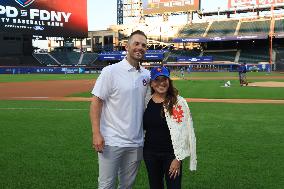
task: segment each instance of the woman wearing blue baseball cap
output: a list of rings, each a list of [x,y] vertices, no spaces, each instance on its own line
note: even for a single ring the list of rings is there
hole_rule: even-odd
[[[151,79],[150,84],[152,96],[146,102],[146,109],[144,113],[143,122],[145,133],[144,154],[144,161],[147,169],[150,189],[164,189],[164,177],[168,189],[181,189],[182,169],[182,160],[189,156],[190,156],[190,170],[196,170],[196,141],[191,114],[189,108],[185,99],[178,95],[177,89],[173,86],[173,82],[170,78],[170,71],[165,67],[156,67],[151,70]]]

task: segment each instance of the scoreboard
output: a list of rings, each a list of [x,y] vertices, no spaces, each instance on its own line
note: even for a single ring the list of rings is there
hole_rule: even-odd
[[[228,9],[239,8],[246,8],[254,6],[255,8],[258,7],[268,7],[273,6],[284,5],[284,0],[228,0]]]
[[[0,32],[13,32],[53,37],[87,37],[88,33],[87,12],[87,0],[18,0],[0,0]]]
[[[175,12],[187,12],[191,11],[198,10],[200,5],[200,1],[198,0],[143,0],[143,10],[145,15],[154,14],[174,13]]]

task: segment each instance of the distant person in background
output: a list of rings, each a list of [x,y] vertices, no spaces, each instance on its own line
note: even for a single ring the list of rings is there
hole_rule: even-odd
[[[188,74],[190,74],[191,70],[191,68],[192,67],[188,66],[187,71]]]
[[[181,76],[184,80],[185,75],[184,74],[184,70],[183,66],[180,70],[181,74]]]
[[[248,85],[247,78],[247,66],[245,62],[243,65],[243,84],[247,86]]]
[[[247,73],[247,70],[246,63],[242,63],[244,64],[239,65],[238,71],[239,75],[239,81],[241,86],[246,85],[246,86],[248,85],[246,73]]]
[[[196,141],[191,114],[189,108],[185,99],[178,95],[178,91],[173,85],[168,68],[162,67],[156,67],[151,70],[151,79],[150,84],[152,96],[146,99],[146,108],[143,119],[143,124],[145,132],[144,155],[144,160],[147,170],[150,189],[164,189],[164,178],[168,189],[181,189],[182,171],[182,162],[186,157],[191,156],[190,163],[190,170],[196,170]]]
[[[240,65],[242,64],[238,65],[238,69],[239,81],[240,85],[242,85],[242,65]]]
[[[127,55],[121,62],[105,67],[98,78],[92,92],[93,96],[90,108],[90,116],[92,127],[93,148],[98,152],[99,170],[98,189],[113,189],[117,186],[116,182],[118,177],[119,182],[118,189],[131,189],[136,177],[140,163],[143,157],[143,138],[144,136],[142,124],[143,115],[145,104],[145,98],[150,77],[149,71],[141,67],[140,64],[146,52],[147,42],[147,37],[142,31],[138,30],[131,34],[126,45]]]

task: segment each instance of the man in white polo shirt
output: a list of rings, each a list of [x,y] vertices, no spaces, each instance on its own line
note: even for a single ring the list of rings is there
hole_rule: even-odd
[[[140,67],[140,63],[146,51],[147,43],[147,37],[142,31],[138,30],[130,35],[126,48],[127,54],[125,58],[118,63],[105,67],[97,80],[92,92],[93,96],[90,108],[90,116],[92,125],[93,137],[93,148],[98,152],[99,164],[99,168],[98,189],[115,189],[117,177],[119,178],[118,189],[131,189],[138,171],[139,165],[142,159],[143,133],[142,120],[144,109],[145,96],[147,92],[147,85],[149,82],[150,74],[148,70]]]

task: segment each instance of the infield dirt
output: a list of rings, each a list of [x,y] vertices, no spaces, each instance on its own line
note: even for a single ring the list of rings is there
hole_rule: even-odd
[[[79,93],[89,91],[91,91],[95,83],[95,79],[93,80],[69,80],[47,81],[19,82],[5,83],[0,83],[0,100],[44,100],[67,101],[90,101],[92,98],[74,97],[65,97],[75,93]],[[237,103],[279,103],[284,104],[284,100],[273,100],[251,99],[209,99],[195,98],[191,98],[186,100],[189,102],[214,102]],[[284,82],[258,82],[254,83],[250,83],[249,86],[272,87],[284,87]],[[215,79],[217,78],[207,77],[203,78],[194,78],[194,80]],[[233,77],[233,78],[227,77],[223,79],[237,79]],[[284,78],[284,76],[277,76],[277,78]],[[270,78],[272,79],[276,77]]]

